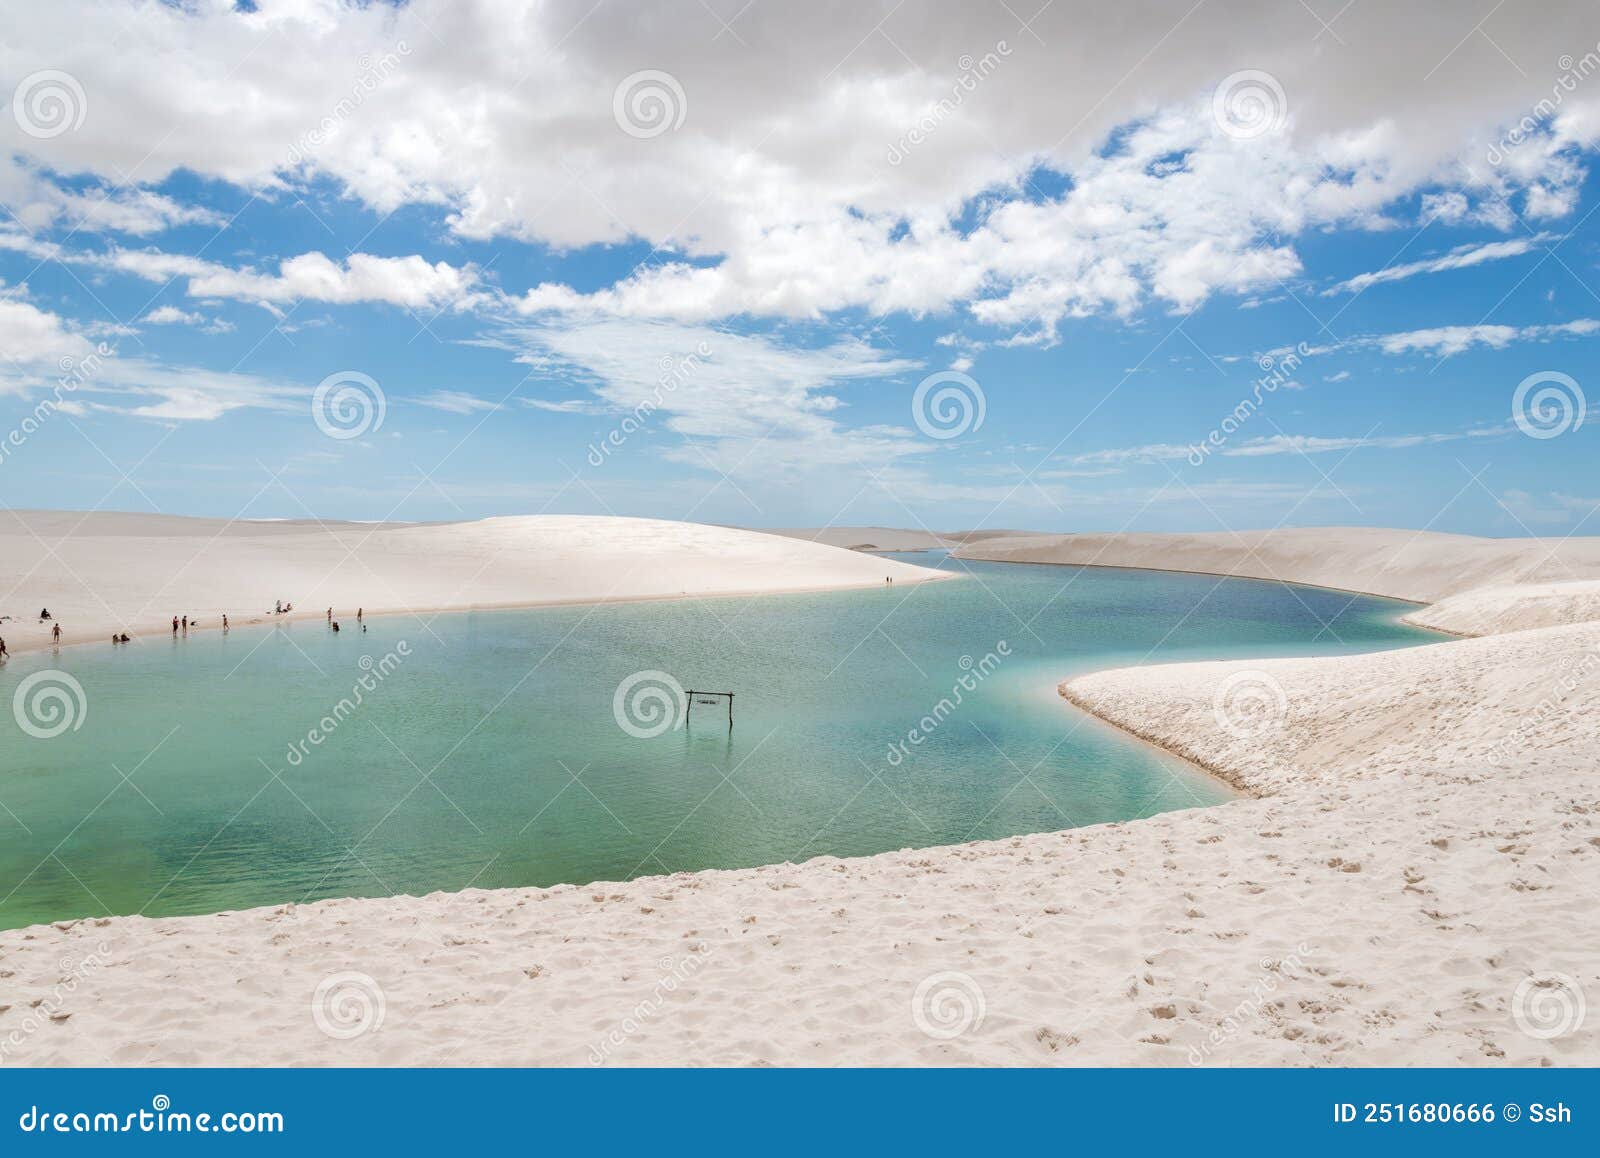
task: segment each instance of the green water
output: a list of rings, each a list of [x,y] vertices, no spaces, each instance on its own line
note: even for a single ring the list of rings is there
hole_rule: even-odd
[[[46,739],[25,734],[7,709],[0,716],[0,928],[105,913],[181,914],[323,898],[575,882],[893,850],[1084,825],[1221,802],[1227,792],[1210,779],[1074,710],[1053,694],[1056,681],[1084,670],[1143,662],[1377,650],[1431,638],[1396,622],[1403,604],[1253,581],[1120,570],[960,563],[922,554],[905,558],[971,572],[963,581],[852,592],[369,619],[367,633],[304,622],[74,648],[15,657],[0,670],[0,705],[11,710],[20,683],[46,668],[67,672],[84,690],[78,726]],[[644,668],[671,673],[683,686],[736,692],[733,732],[723,705],[694,704],[690,725],[641,739],[619,727],[612,700],[621,681]],[[919,744],[906,737],[965,678],[972,687]],[[319,725],[365,676],[360,705]]]

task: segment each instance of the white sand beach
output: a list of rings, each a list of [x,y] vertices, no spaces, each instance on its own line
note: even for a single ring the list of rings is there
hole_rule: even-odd
[[[701,524],[615,517],[543,516],[493,518],[470,522],[410,525],[291,520],[270,522],[102,512],[7,511],[0,515],[0,616],[0,635],[15,652],[49,645],[52,622],[62,625],[64,643],[106,643],[113,632],[170,634],[172,616],[188,616],[207,628],[218,627],[225,612],[234,626],[270,620],[276,600],[294,604],[294,617],[353,617],[359,607],[372,614],[514,607],[557,603],[730,595],[881,585],[889,575],[902,584],[951,577],[931,570],[794,539]],[[42,624],[36,614],[47,607],[54,619]]]
[[[1594,539],[1561,545],[1559,565],[1526,545],[1442,536],[1431,552],[1413,551],[1410,532],[1283,532],[1253,536],[1247,559],[1199,536],[1074,537],[1070,544],[1000,542],[963,553],[1149,565],[1240,574],[1267,561],[1287,579],[1420,599],[1460,596],[1439,617],[1482,636],[1369,655],[1156,666],[1088,674],[1062,686],[1065,726],[1086,722],[1073,703],[1203,765],[1248,794],[1234,803],[1126,822],[968,845],[605,884],[342,901],[186,918],[102,918],[0,933],[0,1040],[9,1064],[709,1064],[1600,1065],[1600,1017],[1582,1002],[1600,1000],[1600,780],[1595,698],[1600,682],[1600,622],[1581,621],[1594,592],[1548,587],[1600,553]],[[1462,573],[1498,588],[1468,599]],[[1503,631],[1532,617],[1555,625]]]

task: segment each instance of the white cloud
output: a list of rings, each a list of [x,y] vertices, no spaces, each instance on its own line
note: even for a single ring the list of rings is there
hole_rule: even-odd
[[[1279,434],[1252,439],[1235,446],[1226,447],[1221,452],[1224,456],[1239,457],[1258,457],[1291,454],[1318,454],[1366,448],[1401,449],[1452,441],[1467,437],[1466,433],[1432,433],[1394,436],[1330,437]]]
[[[601,404],[585,399],[548,400],[528,398],[522,398],[522,402],[529,407],[552,413],[577,414],[600,414],[609,412],[609,408]]]
[[[175,306],[165,305],[150,311],[138,320],[144,324],[165,325],[178,325],[196,327],[209,334],[218,334],[231,332],[235,329],[234,324],[222,318],[212,318],[198,312],[185,311]]]
[[[476,280],[476,272],[469,267],[458,269],[443,261],[432,263],[417,255],[395,258],[353,253],[342,265],[317,251],[282,260],[277,275],[213,267],[189,278],[188,295],[205,298],[235,298],[262,304],[285,304],[302,300],[344,304],[363,302],[385,303],[415,310],[463,303],[468,290]]]
[[[88,354],[93,347],[86,339],[68,329],[62,318],[16,297],[0,297],[0,349],[14,362],[23,363],[54,362],[64,358],[77,358]]]
[[[888,387],[904,395],[906,426],[845,426],[837,416],[847,405],[837,392],[846,383],[890,378],[921,367],[919,362],[891,356],[857,339],[840,339],[816,348],[785,344],[773,338],[668,322],[604,319],[557,327],[526,327],[506,331],[498,337],[549,360],[545,368],[578,378],[608,410],[644,415],[641,432],[632,436],[635,449],[655,438],[666,457],[694,466],[736,474],[758,469],[769,476],[795,470],[823,470],[836,465],[878,465],[931,450],[935,444],[911,431],[911,385]]]
[[[183,325],[196,326],[204,324],[206,320],[203,314],[188,312],[167,304],[145,314],[141,319],[144,323],[159,325]]]
[[[210,420],[242,407],[292,411],[306,405],[310,389],[246,374],[169,364],[149,359],[123,357],[107,345],[95,345],[61,318],[17,298],[0,298],[0,348],[10,356],[0,362],[0,395],[33,396],[58,393],[57,386],[70,382],[67,413],[82,414],[94,409],[165,419]]]
[[[415,398],[415,402],[423,406],[446,412],[465,415],[480,412],[487,412],[500,409],[499,404],[466,392],[440,389]]]
[[[1186,459],[1192,452],[1192,446],[1164,443],[1158,443],[1122,448],[1112,448],[1076,454],[1069,460],[1076,465],[1111,464],[1143,461],[1148,462]]]
[[[1494,349],[1502,349],[1517,341],[1546,341],[1560,337],[1587,336],[1600,332],[1600,319],[1581,319],[1566,323],[1523,326],[1492,324],[1462,325],[1430,328],[1360,339],[1354,344],[1371,345],[1390,355],[1418,352],[1440,356],[1452,356],[1479,345]]]
[[[1504,60],[1547,61],[1591,38],[1589,6],[1574,0],[1544,4],[1536,21],[1508,9],[1480,15],[1355,5],[1338,16],[1339,52],[1308,34],[1304,7],[1243,0],[1175,9],[1161,0],[1128,0],[1112,10],[1046,5],[1025,32],[1006,5],[861,6],[824,21],[795,6],[757,5],[729,17],[747,47],[730,54],[720,21],[698,0],[669,0],[651,20],[584,0],[416,0],[403,7],[322,0],[263,0],[255,6],[138,4],[137,20],[109,20],[90,0],[61,0],[12,12],[0,54],[0,76],[25,76],[44,59],[81,80],[90,109],[80,128],[42,142],[0,117],[0,148],[94,185],[40,215],[137,232],[208,220],[209,209],[160,201],[147,187],[180,169],[270,195],[324,177],[380,214],[417,204],[439,207],[464,238],[514,237],[563,249],[643,238],[665,263],[588,294],[560,284],[534,288],[523,309],[702,322],[737,316],[814,318],[852,306],[881,314],[964,310],[1012,344],[1053,342],[1063,320],[1157,303],[1183,311],[1217,293],[1259,292],[1299,273],[1296,236],[1329,225],[1394,228],[1397,199],[1428,191],[1436,217],[1511,225],[1504,197],[1526,218],[1568,215],[1584,174],[1575,152],[1587,115],[1581,98],[1495,169],[1477,161],[1496,124],[1513,122],[1548,91],[1548,81]],[[412,257],[364,269],[312,254],[270,271],[190,269],[191,289],[279,307],[290,301],[382,301],[418,310],[473,297],[472,273]],[[1211,88],[1245,62],[1276,75],[1288,97],[1282,132],[1239,142],[1216,131],[1209,118]],[[643,60],[672,74],[688,97],[682,128],[643,140],[614,123],[613,91]],[[962,54],[983,54],[1006,41],[1004,58],[938,129],[892,164],[891,147],[950,92]],[[79,204],[106,189],[124,190],[98,209]]]
[[[1520,489],[1508,489],[1497,500],[1515,522],[1531,527],[1541,525],[1565,525],[1571,523],[1575,516],[1586,516],[1600,510],[1600,499],[1579,497],[1559,492],[1550,492],[1540,497]]]
[[[1281,433],[1244,440],[1224,447],[1219,453],[1229,457],[1251,458],[1298,454],[1312,455],[1365,448],[1401,449],[1506,433],[1509,428],[1481,427],[1464,431],[1395,435],[1369,435],[1361,437],[1296,435]],[[1193,453],[1193,446],[1165,443],[1156,443],[1122,448],[1111,448],[1074,455],[1068,460],[1075,465],[1115,464],[1185,460]]]
[[[1324,291],[1324,297],[1346,292],[1360,292],[1375,284],[1401,280],[1418,275],[1468,268],[1488,262],[1523,255],[1556,239],[1553,235],[1543,234],[1501,242],[1464,245],[1436,258],[1389,266],[1376,271],[1356,275]]]
[[[92,184],[84,191],[70,190],[14,157],[0,155],[0,202],[7,206],[8,219],[31,231],[61,228],[77,233],[116,232],[142,236],[185,225],[221,226],[228,220],[220,214],[203,206],[185,205],[168,196],[137,187],[124,187],[120,181]]]
[[[357,252],[341,263],[316,250],[281,260],[276,273],[232,267],[197,257],[155,249],[94,251],[54,249],[48,256],[64,262],[128,274],[152,282],[166,283],[183,278],[188,297],[243,300],[280,313],[283,306],[304,301],[346,305],[364,303],[388,304],[412,310],[462,309],[490,303],[490,296],[480,291],[478,271],[470,265],[457,267],[443,261],[431,263],[421,256],[387,257]],[[22,249],[22,240],[10,241],[0,232],[0,247]]]

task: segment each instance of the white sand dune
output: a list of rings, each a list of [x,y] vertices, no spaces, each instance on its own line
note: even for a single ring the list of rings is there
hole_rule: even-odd
[[[0,1047],[19,1064],[689,1064],[1592,1065],[1600,1063],[1600,1019],[1582,1003],[1600,1000],[1600,832],[1599,623],[1556,626],[1362,656],[1161,666],[1088,674],[1063,686],[1063,695],[1127,729],[1204,764],[1257,798],[1135,821],[963,846],[587,886],[361,900],[173,919],[114,918],[0,933],[0,971],[7,973]],[[1389,577],[1413,592],[1448,584],[1416,561]],[[1141,543],[1119,565],[1162,556]]]
[[[939,532],[871,526],[830,526],[821,528],[795,528],[771,529],[766,533],[803,539],[863,551],[919,551],[933,549],[956,548],[966,543],[979,542],[990,539],[1015,537],[1026,533],[1005,530]]]
[[[38,623],[37,611],[48,607],[68,642],[108,642],[112,632],[169,633],[173,615],[196,617],[204,627],[217,627],[224,612],[235,625],[260,621],[279,599],[294,603],[296,616],[353,616],[359,606],[374,614],[686,596],[704,596],[879,585],[889,576],[906,583],[949,577],[938,572],[802,541],[724,527],[644,519],[567,516],[491,518],[473,522],[409,525],[294,520],[258,522],[140,514],[9,511],[0,514],[0,613],[14,618],[0,625],[0,634],[14,652],[48,645],[50,624]]]
[[[1416,625],[1461,635],[1478,636],[1600,620],[1600,580],[1579,580],[1565,583],[1521,584],[1467,591],[1409,613],[1402,618]]]
[[[1600,579],[1600,538],[1538,539],[1492,539],[1458,535],[1377,528],[1297,528],[1281,530],[1184,534],[1107,534],[1031,535],[985,539],[964,545],[956,552],[960,557],[1003,561],[1131,567],[1257,578],[1356,591],[1417,602],[1435,602],[1455,594],[1484,587]]]

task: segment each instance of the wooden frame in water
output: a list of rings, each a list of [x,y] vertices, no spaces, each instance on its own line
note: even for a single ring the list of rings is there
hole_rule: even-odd
[[[696,691],[691,689],[687,691],[687,701],[685,720],[685,726],[687,727],[697,697],[706,697],[699,701],[704,705],[715,706],[719,698],[725,698],[727,702],[728,728],[731,733],[733,725],[733,692],[716,692]]]

